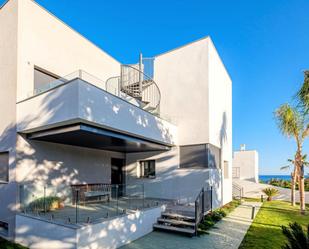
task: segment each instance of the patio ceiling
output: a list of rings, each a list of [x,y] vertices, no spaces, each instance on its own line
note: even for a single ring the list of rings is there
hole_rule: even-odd
[[[166,145],[140,138],[110,130],[100,128],[88,125],[89,124],[75,124],[68,126],[55,128],[43,131],[34,132],[27,135],[28,140],[29,139],[50,142],[71,145],[92,148],[106,150],[129,153],[137,152],[158,151],[165,151],[170,149],[170,146]]]

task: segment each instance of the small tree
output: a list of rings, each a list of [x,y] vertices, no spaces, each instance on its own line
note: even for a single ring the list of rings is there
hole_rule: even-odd
[[[309,225],[307,225],[307,231],[306,233],[298,223],[294,222],[289,224],[289,227],[283,226],[282,227],[282,231],[283,233],[286,237],[288,241],[282,248],[285,249],[309,249]]]
[[[273,188],[266,188],[262,190],[264,194],[265,193],[267,196],[267,201],[272,201],[272,197],[276,196],[277,194],[278,196],[279,191],[277,189]]]
[[[301,162],[303,157],[302,154],[302,148],[304,140],[307,135],[307,128],[305,124],[305,119],[301,112],[299,112],[297,108],[293,107],[288,104],[283,104],[276,110],[275,115],[277,120],[277,124],[282,134],[288,137],[288,138],[293,137],[297,146],[297,150],[293,161],[294,167],[292,175],[291,188],[291,203],[294,207],[295,203],[295,185],[297,177],[300,173],[301,169]]]

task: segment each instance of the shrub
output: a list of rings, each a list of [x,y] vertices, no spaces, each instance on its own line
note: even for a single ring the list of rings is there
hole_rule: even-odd
[[[283,233],[286,237],[288,241],[282,248],[285,249],[308,249],[309,247],[309,223],[307,226],[307,232],[306,232],[302,229],[301,225],[295,222],[289,224],[289,227],[283,226],[282,227],[282,231]]]
[[[265,193],[266,194],[268,198],[267,197],[267,201],[271,201],[274,196],[278,195],[279,191],[277,189],[273,188],[266,188],[262,190],[264,194]]]
[[[44,211],[44,204],[45,202],[46,209],[46,211],[57,209],[60,207],[61,200],[59,197],[55,196],[47,196],[49,197],[45,197],[45,201],[44,202],[44,197],[43,197],[36,199],[29,204],[28,208],[32,211]]]
[[[199,225],[199,233],[202,234],[207,233],[206,230],[207,230],[215,225],[215,223],[219,221],[224,217],[230,212],[235,209],[239,204],[240,206],[240,201],[238,200],[233,200],[232,202],[228,203],[222,207],[211,212],[204,216],[204,218],[200,224]]]

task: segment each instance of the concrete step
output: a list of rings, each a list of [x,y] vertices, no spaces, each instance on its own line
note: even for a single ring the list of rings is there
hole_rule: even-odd
[[[162,218],[167,217],[171,219],[174,219],[188,221],[195,221],[195,217],[191,216],[187,216],[176,213],[166,212],[164,212],[161,214]]]
[[[182,228],[173,226],[157,224],[155,224],[153,225],[154,229],[156,229],[163,230],[172,232],[183,233],[187,234],[191,236],[194,236],[195,232],[195,229],[186,228]]]
[[[195,227],[195,223],[194,222],[190,222],[181,220],[173,219],[169,219],[159,218],[158,221],[159,224],[163,223],[168,224],[175,226],[179,226],[177,225],[184,226]]]

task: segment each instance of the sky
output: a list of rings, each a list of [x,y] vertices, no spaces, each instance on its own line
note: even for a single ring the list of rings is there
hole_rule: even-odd
[[[260,174],[289,174],[280,170],[281,166],[286,165],[287,158],[293,157],[295,150],[295,144],[293,140],[282,136],[277,128],[273,113],[276,108],[281,104],[292,101],[303,80],[303,71],[309,68],[309,0],[239,0],[235,1],[225,0],[177,0],[172,1],[162,0],[94,0],[90,1],[74,0],[37,0],[37,2],[98,46],[118,60],[123,63],[133,63],[137,62],[140,50],[147,58],[209,35],[212,39],[233,81],[233,149],[238,151],[240,144],[246,144],[248,149],[257,150],[259,154]],[[309,142],[305,142],[304,151],[309,154]],[[1,5],[5,0],[0,0]]]

